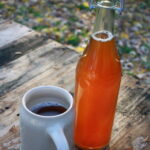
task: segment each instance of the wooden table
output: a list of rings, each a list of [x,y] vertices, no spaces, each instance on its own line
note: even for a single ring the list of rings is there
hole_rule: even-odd
[[[33,87],[41,85],[53,85],[60,86],[66,89],[71,92],[73,92],[74,84],[75,67],[80,55],[75,51],[68,48],[52,40],[47,40],[40,34],[22,25],[9,21],[0,21],[0,65],[1,63],[0,72],[0,150],[15,150],[19,149],[20,145],[19,126],[19,107],[23,94],[28,90]],[[136,78],[127,76],[123,76],[119,98],[114,126],[113,131],[111,143],[111,150],[132,150],[134,142],[140,137],[144,138],[146,144],[144,150],[150,150],[150,146],[148,142],[150,135],[150,88],[144,85]]]

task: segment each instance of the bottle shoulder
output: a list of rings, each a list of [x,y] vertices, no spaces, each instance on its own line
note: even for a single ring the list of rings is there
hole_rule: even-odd
[[[79,76],[81,78],[85,79],[85,78],[89,80],[93,80],[106,79],[104,80],[108,79],[108,80],[116,77],[119,78],[122,76],[122,70],[121,66],[120,61],[117,60],[114,66],[113,64],[107,65],[102,63],[95,65],[96,64],[92,63],[91,64],[86,62],[85,58],[80,58],[80,59],[77,65],[76,70],[76,76]]]

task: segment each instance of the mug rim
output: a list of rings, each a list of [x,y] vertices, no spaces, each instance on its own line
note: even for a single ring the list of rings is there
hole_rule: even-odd
[[[57,86],[49,85],[51,86],[39,86],[32,88],[26,92],[23,96],[22,101],[22,105],[27,112],[32,115],[36,117],[43,118],[57,118],[62,116],[66,114],[72,109],[73,105],[73,98],[71,94],[65,89],[61,87]],[[34,113],[30,110],[29,109],[26,105],[26,99],[27,95],[29,95],[33,90],[40,89],[41,88],[53,88],[58,89],[66,93],[69,99],[70,103],[70,104],[67,110],[64,112],[60,114],[53,116],[47,116],[39,115],[35,113]]]

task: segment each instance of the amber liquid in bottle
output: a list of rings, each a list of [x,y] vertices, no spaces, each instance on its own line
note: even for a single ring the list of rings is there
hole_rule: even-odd
[[[110,140],[113,123],[116,106],[117,100],[120,84],[122,74],[121,71],[121,66],[113,35],[108,31],[95,32],[97,33],[92,34],[90,41],[87,47],[79,61],[76,70],[76,76],[75,99],[75,113],[74,136],[74,140],[76,145],[81,148],[85,150],[91,149],[94,150],[104,147],[108,145]]]

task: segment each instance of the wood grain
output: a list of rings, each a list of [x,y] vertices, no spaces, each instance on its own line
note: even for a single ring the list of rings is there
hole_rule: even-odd
[[[28,33],[32,30],[30,29],[25,26],[15,23],[11,21],[9,21],[0,25],[0,42],[1,40],[0,44],[0,48],[5,46],[6,45],[10,44],[12,42],[19,39],[28,34],[30,34]]]
[[[51,70],[51,66],[52,67],[56,68],[56,70],[60,68],[61,67],[63,67],[62,64],[66,65],[72,61],[74,61],[74,58],[79,56],[80,55],[76,52],[67,48],[63,47],[58,43],[54,41],[50,40],[47,40],[44,45],[40,46],[35,50],[28,53],[6,65],[0,68],[0,80],[1,78],[0,87],[0,96],[21,85],[27,81],[48,70],[48,69]]]
[[[0,65],[3,65],[21,56],[28,51],[32,49],[32,50],[40,45],[45,42],[45,37],[43,36],[39,33],[34,31],[35,30],[30,29],[25,26],[18,24],[12,21],[2,21],[4,22],[0,23]]]

